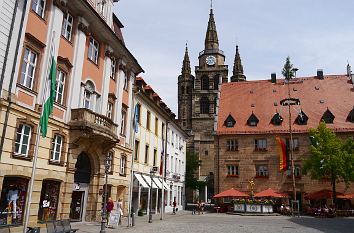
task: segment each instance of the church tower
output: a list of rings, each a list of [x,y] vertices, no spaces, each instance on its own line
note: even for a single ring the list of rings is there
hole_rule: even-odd
[[[210,11],[204,46],[204,50],[199,53],[199,65],[195,67],[195,76],[194,87],[192,93],[192,127],[191,136],[193,143],[193,150],[195,154],[199,156],[200,163],[201,163],[198,176],[200,181],[206,181],[207,185],[204,190],[199,193],[199,197],[203,200],[211,199],[214,194],[214,173],[216,165],[214,143],[215,130],[214,125],[218,110],[217,107],[221,83],[228,83],[228,67],[225,63],[225,59],[224,52],[219,49],[219,44],[215,21],[213,11],[211,7]]]
[[[192,76],[191,71],[190,61],[189,57],[187,43],[186,45],[185,52],[183,62],[181,74],[178,78],[178,118],[182,129],[189,133],[191,133],[190,132],[192,128],[192,94],[193,88],[194,76]]]
[[[229,79],[231,79],[231,82],[237,82],[246,81],[246,76],[244,74],[243,68],[241,60],[241,56],[240,56],[238,47],[236,44],[236,50],[234,62],[233,71],[233,76]]]

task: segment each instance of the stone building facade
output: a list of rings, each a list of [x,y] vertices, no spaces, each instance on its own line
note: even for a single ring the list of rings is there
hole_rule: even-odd
[[[218,119],[218,125],[215,143],[216,153],[218,164],[216,172],[216,189],[218,193],[231,188],[235,188],[246,193],[250,193],[249,181],[254,179],[254,191],[258,192],[270,188],[292,195],[293,183],[290,168],[285,172],[279,172],[280,160],[278,148],[275,138],[277,135],[289,146],[289,120],[288,107],[280,104],[281,100],[287,98],[288,94],[287,84],[285,84],[283,79],[277,81],[273,75],[273,80],[265,80],[227,83],[223,85],[221,89],[220,105]],[[291,96],[300,100],[300,105],[291,106],[293,138],[293,155],[294,159],[297,199],[302,204],[306,194],[324,189],[332,190],[329,180],[316,181],[302,174],[302,161],[310,156],[310,139],[307,130],[317,127],[321,121],[325,121],[327,126],[335,132],[343,140],[354,136],[353,84],[350,73],[346,75],[334,75],[297,78],[290,82]],[[344,183],[338,183],[337,191],[343,193],[354,193],[353,185],[347,190]]]
[[[128,199],[128,189],[130,182],[130,167],[132,155],[131,130],[132,107],[133,94],[132,89],[136,75],[143,71],[137,61],[125,46],[121,30],[123,26],[117,17],[112,13],[115,0],[102,1],[82,0],[72,1],[60,0],[27,1],[26,9],[19,35],[19,51],[12,50],[10,54],[16,54],[13,72],[7,72],[2,83],[0,108],[1,114],[0,123],[1,127],[0,184],[0,226],[9,225],[21,228],[26,207],[30,208],[29,226],[33,226],[52,220],[69,218],[74,221],[93,221],[100,220],[104,186],[105,168],[105,158],[112,157],[108,178],[108,193],[115,201],[122,197],[124,204],[124,212],[127,213]],[[39,140],[38,160],[31,205],[28,207],[28,192],[37,132],[42,104],[42,96],[52,55],[57,62],[57,78],[54,109],[50,117],[47,136]]]

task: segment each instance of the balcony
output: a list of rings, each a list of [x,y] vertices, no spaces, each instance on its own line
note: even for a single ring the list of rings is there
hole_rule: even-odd
[[[71,109],[71,119],[69,123],[71,130],[76,130],[80,131],[79,137],[84,137],[97,141],[95,142],[100,142],[105,143],[114,144],[119,142],[118,135],[116,134],[117,130],[117,126],[111,119],[85,108],[81,108],[77,109]]]

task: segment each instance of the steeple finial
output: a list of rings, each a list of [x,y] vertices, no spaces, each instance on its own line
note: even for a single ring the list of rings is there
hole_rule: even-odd
[[[188,74],[186,75],[191,75],[191,71],[190,62],[188,51],[188,41],[186,41],[185,48],[185,53],[183,61],[182,71],[182,75]]]
[[[246,81],[246,77],[243,73],[243,68],[241,60],[241,55],[240,57],[238,45],[236,45],[236,50],[234,63],[233,72],[233,76],[231,78],[231,82],[235,82]]]
[[[216,28],[213,11],[212,4],[212,0],[211,2],[211,6],[209,18],[208,24],[205,41],[205,49],[219,49],[219,46],[217,33]]]

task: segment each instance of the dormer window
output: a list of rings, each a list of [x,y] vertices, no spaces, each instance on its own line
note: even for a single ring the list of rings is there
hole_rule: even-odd
[[[332,124],[334,120],[335,117],[328,108],[327,109],[323,115],[321,119],[323,121],[328,124]]]
[[[224,123],[224,124],[227,128],[231,128],[234,127],[234,126],[236,122],[234,118],[233,118],[231,114],[229,114]]]
[[[283,119],[280,115],[279,113],[275,113],[272,119],[271,118],[271,122],[273,125],[277,125],[277,126],[282,124],[283,120]]]
[[[257,125],[259,121],[255,114],[252,112],[252,113],[248,120],[247,119],[247,124],[250,126],[254,127],[257,126]]]
[[[354,123],[354,105],[353,108],[350,112],[347,118],[347,121]]]
[[[296,119],[297,124],[302,125],[306,125],[308,120],[308,118],[306,114],[301,110],[298,115]]]

